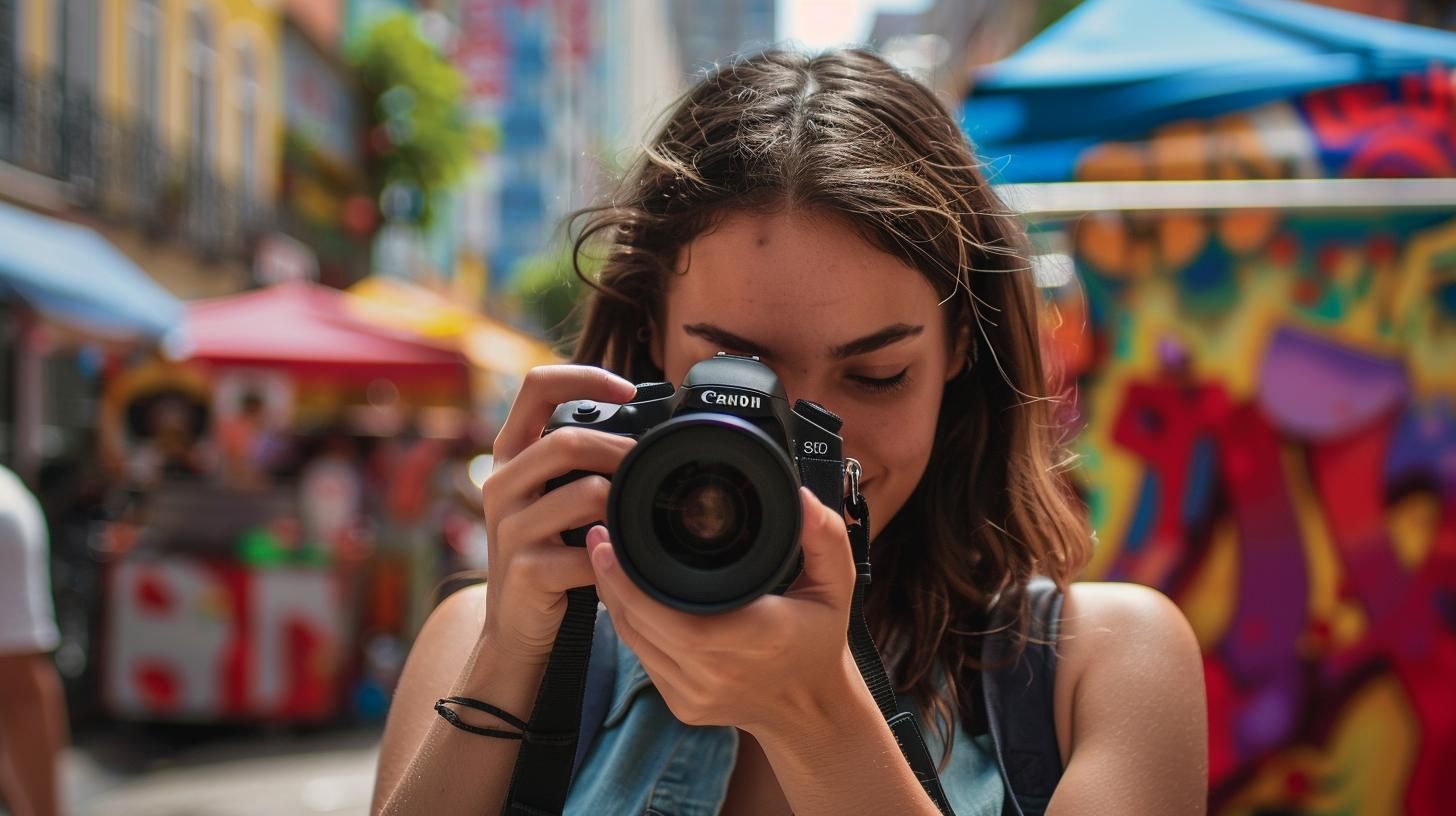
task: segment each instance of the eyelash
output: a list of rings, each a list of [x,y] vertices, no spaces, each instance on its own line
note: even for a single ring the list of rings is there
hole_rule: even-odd
[[[884,378],[875,378],[859,376],[851,376],[850,379],[857,383],[860,387],[875,393],[889,393],[902,389],[906,383],[908,368],[890,377]]]

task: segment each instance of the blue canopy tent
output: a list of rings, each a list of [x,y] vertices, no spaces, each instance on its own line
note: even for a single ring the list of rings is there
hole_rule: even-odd
[[[1102,141],[1135,138],[1162,124],[1188,118],[1207,118],[1318,89],[1360,82],[1389,80],[1440,65],[1456,65],[1456,34],[1285,0],[1087,0],[1014,54],[981,70],[962,112],[962,124],[998,183],[1071,181],[1077,156],[1087,147]]]
[[[151,280],[141,269],[94,230],[0,203],[0,301],[17,298],[51,319],[106,338],[158,339],[181,324],[184,312],[182,303]]]

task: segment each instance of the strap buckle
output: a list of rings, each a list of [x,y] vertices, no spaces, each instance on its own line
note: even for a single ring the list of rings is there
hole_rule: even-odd
[[[860,492],[859,487],[862,474],[862,465],[855,459],[846,457],[845,464],[846,472],[849,489],[849,495],[845,501],[845,510],[852,520],[862,527],[867,526],[868,522],[868,510],[865,498]],[[867,545],[865,551],[867,553]]]

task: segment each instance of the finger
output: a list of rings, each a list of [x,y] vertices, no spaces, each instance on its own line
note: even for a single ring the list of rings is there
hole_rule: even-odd
[[[855,580],[855,566],[847,529],[843,518],[825,505],[807,488],[800,488],[800,495],[803,519],[800,540],[803,557],[803,571],[787,594],[796,598],[816,597],[833,602],[847,602],[852,593]]]
[[[622,614],[620,608],[617,613],[611,616],[615,633],[618,637],[638,658],[656,685],[682,685],[683,669],[670,654],[641,633],[632,622],[631,616]]]
[[[635,439],[583,428],[564,428],[553,432],[492,473],[483,488],[487,518],[500,517],[513,512],[522,504],[542,495],[548,480],[562,476],[574,470],[610,474],[616,471],[622,460],[635,444]]]
[[[635,393],[635,386],[628,381],[601,368],[581,365],[553,365],[533,368],[526,376],[494,444],[493,453],[497,460],[509,461],[539,438],[547,420],[558,405],[568,401],[586,399],[615,403],[629,402]]]
[[[510,549],[526,546],[533,542],[546,542],[550,545],[565,546],[559,535],[563,532],[599,521],[605,517],[610,482],[603,477],[594,475],[581,478],[549,492],[504,518],[496,529],[496,537]]]
[[[673,682],[683,676],[683,668],[660,646],[638,628],[636,617],[610,587],[606,587],[598,577],[597,584],[597,595],[607,606],[607,612],[612,618],[612,627],[622,641],[638,658],[654,682],[665,679]],[[607,528],[600,525],[587,530],[587,549],[594,570],[616,571],[619,576],[623,571],[606,562],[614,561],[610,554],[611,545],[607,543]],[[607,555],[597,555],[599,551]]]
[[[683,622],[675,619],[686,615],[671,608],[645,594],[621,568],[605,528],[598,525],[588,532],[587,547],[596,576],[599,597],[618,615],[626,615],[637,629],[663,648],[680,649],[691,642],[692,629]]]
[[[589,586],[595,583],[595,575],[586,552],[579,548],[563,547],[541,547],[519,554],[509,562],[506,581],[513,582],[520,581],[546,593],[563,593],[576,587]]]

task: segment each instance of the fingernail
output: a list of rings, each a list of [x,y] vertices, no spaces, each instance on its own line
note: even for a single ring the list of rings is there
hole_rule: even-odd
[[[589,529],[585,540],[588,551],[592,551],[601,543],[607,540],[608,536],[605,526],[599,525],[594,525]]]
[[[609,570],[613,566],[614,560],[610,546],[602,546],[600,544],[592,550],[590,556],[596,568],[603,571]]]

